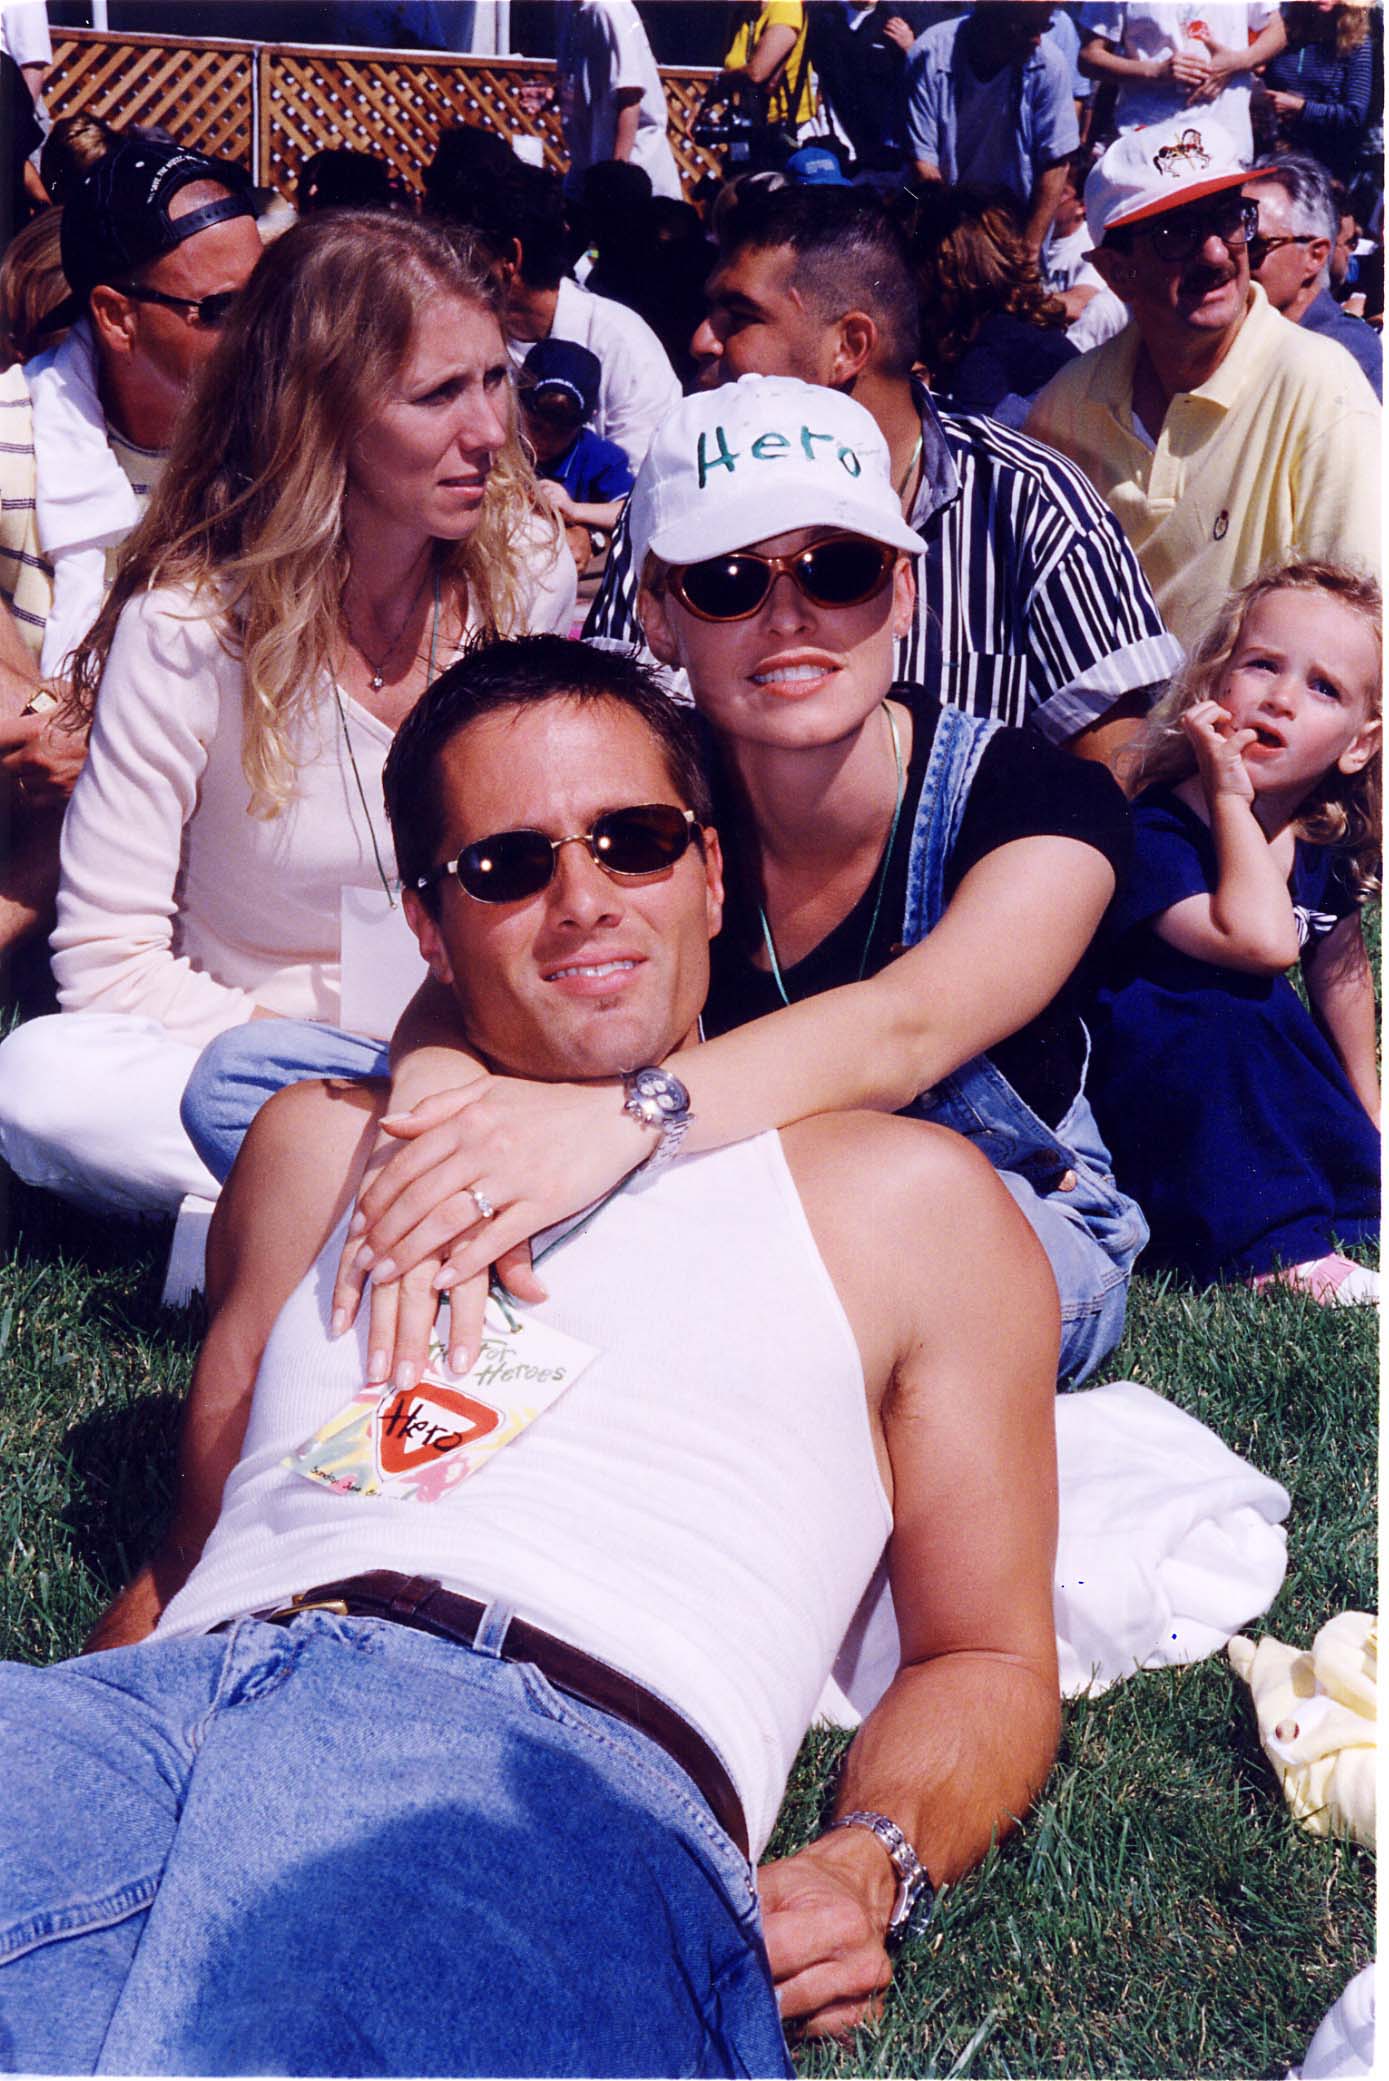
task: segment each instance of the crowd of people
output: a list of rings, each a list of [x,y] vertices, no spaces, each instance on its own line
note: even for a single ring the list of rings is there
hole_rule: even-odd
[[[72,1663],[0,1667],[0,1744],[9,1783],[0,2026],[20,2068],[45,2071],[789,2073],[782,2024],[839,2034],[872,2010],[899,1934],[1026,1812],[1057,1743],[1055,1401],[1115,1352],[1134,1264],[1197,1285],[1293,1286],[1326,1306],[1378,1301],[1377,1013],[1361,918],[1381,887],[1380,244],[1370,9],[1358,5],[756,6],[739,9],[702,117],[729,177],[683,187],[658,70],[631,0],[575,0],[557,51],[565,177],[480,126],[444,132],[414,194],[384,158],[332,149],[301,168],[294,207],[168,133],[76,116],[24,130],[0,289],[0,778],[10,835],[0,914],[17,1022],[0,1047],[0,1154],[17,1177],[86,1208],[146,1219],[209,1200],[208,1332],[188,1401],[174,1523]],[[799,1740],[886,1572],[900,1650],[850,1750],[831,1825],[807,1850],[757,1870]],[[408,1921],[431,2002],[411,2013],[352,1971],[355,1953]],[[288,1941],[317,1971],[283,2000],[269,1954]]]

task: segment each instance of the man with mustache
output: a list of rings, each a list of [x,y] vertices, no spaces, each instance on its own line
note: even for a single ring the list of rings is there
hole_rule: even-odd
[[[1292,555],[1377,567],[1379,532],[1379,410],[1363,373],[1327,342],[1280,316],[1250,277],[1248,242],[1258,230],[1258,205],[1241,192],[1249,178],[1231,140],[1215,121],[1193,109],[1177,119],[1130,133],[1111,146],[1088,178],[1085,198],[1095,266],[1131,310],[1124,332],[1060,370],[1035,403],[1027,429],[1077,461],[1120,521],[1141,562],[1169,628],[1189,647],[1225,593],[1252,578],[1265,563]]]

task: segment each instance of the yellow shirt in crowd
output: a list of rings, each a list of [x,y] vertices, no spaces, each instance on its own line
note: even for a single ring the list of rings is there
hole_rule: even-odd
[[[768,26],[785,26],[794,29],[797,40],[768,100],[768,120],[773,123],[801,125],[813,115],[816,101],[811,70],[805,60],[807,30],[804,0],[764,0],[754,20],[745,21],[737,32],[723,62],[729,70],[743,69]],[[798,80],[801,86],[794,117],[789,113],[790,94]]]
[[[1378,572],[1380,530],[1380,408],[1362,371],[1339,344],[1291,323],[1273,310],[1255,283],[1245,321],[1215,374],[1196,389],[1173,397],[1154,442],[1134,420],[1132,394],[1139,335],[1134,325],[1064,367],[1039,394],[1026,429],[1078,463],[1115,515],[1137,554],[1168,627],[1189,650],[1202,634],[1228,591],[1251,580],[1266,562],[1296,558],[1329,558]]]

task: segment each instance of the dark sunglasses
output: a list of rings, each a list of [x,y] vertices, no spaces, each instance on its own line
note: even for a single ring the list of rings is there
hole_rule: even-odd
[[[1232,199],[1226,199],[1189,216],[1182,212],[1182,221],[1148,227],[1140,225],[1133,228],[1147,235],[1155,253],[1161,260],[1175,263],[1188,261],[1213,234],[1230,248],[1244,247],[1258,230],[1258,204],[1236,193]]]
[[[897,560],[895,549],[853,534],[829,536],[791,555],[772,556],[746,549],[671,570],[668,581],[671,592],[695,617],[712,622],[732,622],[752,617],[765,602],[778,575],[788,574],[805,598],[816,606],[833,609],[861,604],[880,590]]]
[[[520,901],[541,892],[552,881],[558,849],[574,842],[584,844],[595,864],[610,876],[635,878],[657,874],[679,862],[698,833],[695,812],[664,803],[613,809],[597,817],[589,831],[553,839],[534,829],[518,829],[495,834],[471,845],[412,884],[421,891],[444,876],[454,875],[465,892],[482,903],[499,904]]]
[[[229,316],[240,292],[236,290],[217,292],[200,299],[182,298],[152,289],[133,285],[118,285],[122,294],[133,300],[172,309],[189,316],[191,322],[201,327],[220,328]]]
[[[522,391],[519,398],[526,413],[544,422],[557,426],[572,425],[576,428],[583,423],[583,411],[574,400],[566,396],[545,396],[541,393]]]

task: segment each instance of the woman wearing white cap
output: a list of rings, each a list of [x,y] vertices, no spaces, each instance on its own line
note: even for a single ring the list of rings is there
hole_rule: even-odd
[[[1129,1267],[1147,1235],[1139,1210],[1115,1189],[1083,1090],[1088,1041],[1068,988],[1113,891],[1127,845],[1127,809],[1107,772],[1058,755],[1037,738],[939,707],[925,690],[891,687],[894,638],[913,610],[913,559],[924,547],[902,518],[881,435],[869,414],[844,396],[784,378],[755,377],[687,399],[657,436],[632,493],[629,520],[643,577],[642,616],[650,647],[683,668],[718,744],[730,889],[706,1025],[720,1037],[663,1065],[688,1093],[687,1149],[708,1148],[821,1111],[907,1108],[966,1133],[999,1168],[1050,1257],[1062,1303],[1061,1379],[1083,1379],[1119,1341]],[[476,1188],[497,1216],[457,1249],[443,1281],[593,1198],[651,1152],[651,1136],[601,1089],[487,1081],[365,1198],[367,1250],[407,1267],[427,1238],[393,1208],[393,1187],[425,1175],[439,1191]],[[449,1105],[440,1098],[421,1119],[439,1122]]]

